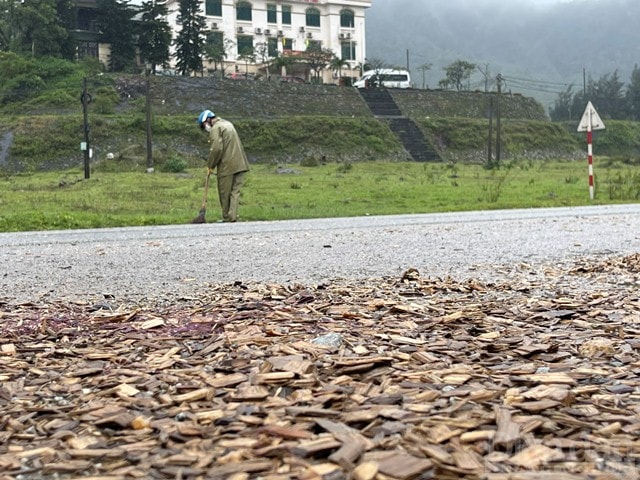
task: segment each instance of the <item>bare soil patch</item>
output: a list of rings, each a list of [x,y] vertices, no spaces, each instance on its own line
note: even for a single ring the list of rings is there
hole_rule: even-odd
[[[413,269],[398,277],[308,285],[234,284],[212,285],[204,295],[169,306],[95,304],[0,304],[0,480],[15,479],[257,478],[266,479],[461,479],[637,479],[640,462],[640,254],[600,263],[586,262],[567,270],[546,269],[543,281],[522,276],[498,284],[425,278]]]

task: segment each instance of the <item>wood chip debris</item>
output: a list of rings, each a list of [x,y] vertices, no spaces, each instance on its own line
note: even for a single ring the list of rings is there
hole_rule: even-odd
[[[547,269],[543,279],[527,277],[527,266],[507,281],[493,284],[423,277],[413,268],[400,277],[328,282],[322,285],[214,284],[202,295],[168,306],[124,305],[106,312],[79,300],[40,305],[0,302],[0,480],[59,479],[302,479],[306,480],[465,479],[509,480],[550,479],[640,479],[640,254],[597,262],[581,261],[572,269]]]

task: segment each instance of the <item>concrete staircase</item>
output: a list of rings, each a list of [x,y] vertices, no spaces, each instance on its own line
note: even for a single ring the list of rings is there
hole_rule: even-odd
[[[441,159],[435,150],[426,139],[421,131],[414,121],[406,117],[390,118],[386,120],[390,128],[400,140],[406,150],[414,160],[419,162],[436,161],[440,161]]]
[[[402,113],[391,96],[386,88],[369,88],[367,89],[358,89],[359,93],[366,103],[373,114],[379,117],[389,117],[393,116],[397,117],[401,117]]]
[[[359,93],[371,111],[378,119],[387,123],[392,131],[396,135],[403,145],[405,149],[414,161],[424,162],[429,161],[437,161],[441,160],[435,149],[431,146],[419,128],[414,121],[404,116],[389,93],[387,89],[383,88],[371,88],[369,89],[359,89]]]

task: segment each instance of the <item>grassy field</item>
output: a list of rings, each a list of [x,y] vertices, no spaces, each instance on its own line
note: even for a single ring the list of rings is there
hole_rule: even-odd
[[[570,162],[519,162],[489,170],[478,165],[431,163],[332,163],[315,167],[254,165],[242,193],[240,221],[249,221],[500,209],[572,206],[596,204],[633,203],[640,200],[640,166],[597,159],[594,165],[596,176],[596,199],[589,199],[587,164],[586,160]],[[203,167],[176,173],[113,172],[103,171],[93,172],[90,179],[85,180],[81,169],[67,171],[4,176],[0,178],[0,232],[19,231],[111,227],[145,225],[187,224],[196,216],[201,205],[206,171]],[[220,217],[214,178],[209,194],[207,220],[215,223]]]

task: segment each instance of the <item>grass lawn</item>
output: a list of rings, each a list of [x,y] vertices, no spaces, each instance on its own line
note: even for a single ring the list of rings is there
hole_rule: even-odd
[[[243,188],[240,212],[241,221],[250,221],[351,216],[440,212],[496,209],[573,206],[596,204],[633,203],[640,199],[640,167],[604,161],[594,163],[596,178],[596,199],[589,200],[587,159],[573,162],[516,162],[491,171],[478,165],[403,162],[399,163],[370,162],[338,164],[333,163],[315,167],[254,165]],[[81,169],[0,177],[0,231],[18,231],[189,223],[198,213],[202,200],[206,170],[202,168],[178,173],[111,172],[95,171],[87,181]],[[206,213],[208,221],[217,221],[220,217],[214,176]]]

